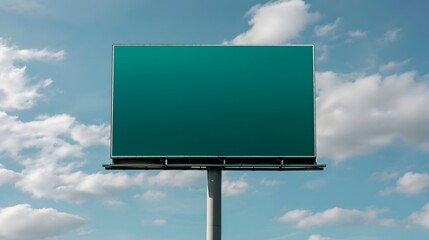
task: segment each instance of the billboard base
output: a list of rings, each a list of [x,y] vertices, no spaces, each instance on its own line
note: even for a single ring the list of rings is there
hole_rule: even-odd
[[[221,202],[222,178],[222,169],[218,167],[208,167],[207,170],[207,219],[206,240],[221,240],[221,213],[222,211]]]

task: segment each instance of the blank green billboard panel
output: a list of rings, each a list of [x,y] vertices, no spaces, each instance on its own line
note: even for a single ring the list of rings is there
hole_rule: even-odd
[[[314,70],[314,46],[198,46],[120,45],[113,45],[113,70],[111,158],[146,158],[157,157],[190,159],[195,158],[225,157],[238,158],[283,158],[291,157],[315,159]]]

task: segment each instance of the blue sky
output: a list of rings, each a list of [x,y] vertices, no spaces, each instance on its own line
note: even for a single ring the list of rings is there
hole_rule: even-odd
[[[179,0],[106,1],[0,0],[0,239],[14,240],[45,239],[205,239],[205,172],[108,172],[100,166],[109,162],[109,134],[111,45],[116,43],[225,44],[316,44],[316,54],[318,162],[329,164],[324,172],[226,172],[223,176],[223,239],[326,240],[426,239],[429,233],[429,72],[427,15],[428,3],[416,0],[406,1],[281,0],[275,1],[239,0],[235,1]]]

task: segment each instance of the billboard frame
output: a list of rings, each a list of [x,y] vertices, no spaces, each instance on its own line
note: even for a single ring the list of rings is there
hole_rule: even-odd
[[[112,160],[112,164],[103,165],[106,169],[119,170],[206,170],[212,167],[220,168],[223,170],[260,170],[265,171],[273,170],[277,171],[300,170],[322,170],[327,165],[317,164],[316,160],[317,156],[316,119],[316,103],[315,99],[316,95],[315,66],[315,47],[313,44],[293,45],[238,45],[206,44],[112,44],[112,51],[111,89],[111,122],[110,157]],[[313,112],[314,132],[313,136],[314,144],[314,156],[244,156],[213,156],[215,155],[202,156],[192,155],[188,156],[184,155],[134,156],[113,156],[113,122],[114,96],[115,50],[115,46],[126,46],[135,47],[144,46],[179,47],[181,46],[190,47],[194,46],[199,47],[290,47],[312,47],[312,67],[313,71],[312,75],[313,85]]]

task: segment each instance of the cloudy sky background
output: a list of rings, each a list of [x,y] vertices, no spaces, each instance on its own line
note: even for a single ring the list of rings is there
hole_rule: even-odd
[[[0,239],[12,240],[47,239],[205,239],[205,173],[196,171],[138,172],[107,172],[100,165],[109,162],[109,134],[111,45],[115,43],[134,44],[267,44],[316,44],[318,162],[329,164],[324,172],[226,172],[223,176],[223,239],[286,239],[325,240],[425,239],[429,233],[429,64],[428,51],[429,31],[425,26],[429,19],[426,12],[429,4],[419,0],[401,1],[391,0],[369,1],[318,0],[232,1],[184,0],[180,1],[154,0],[104,1],[0,0]]]

